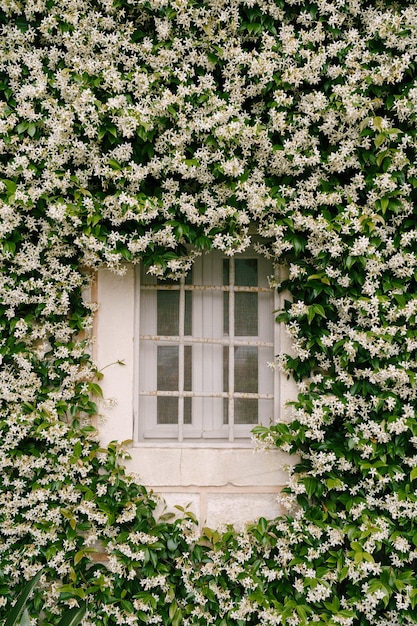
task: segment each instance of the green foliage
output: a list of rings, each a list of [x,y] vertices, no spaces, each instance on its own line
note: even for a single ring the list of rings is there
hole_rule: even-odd
[[[41,569],[25,586],[18,597],[14,606],[10,609],[4,622],[4,626],[29,626],[31,622],[26,606],[29,597],[39,580],[42,574]],[[81,622],[86,610],[85,602],[80,604],[82,605],[66,610],[59,622],[58,626],[76,626]]]
[[[416,209],[416,7],[414,2],[255,0],[162,2],[158,0],[40,0],[36,2],[1,2],[0,83],[0,469],[0,618],[15,621],[42,614],[45,626],[82,620],[83,626],[154,623],[177,624],[366,626],[416,623],[417,586],[416,397]],[[286,514],[274,521],[260,520],[241,532],[198,529],[185,510],[180,519],[158,518],[154,497],[123,472],[123,446],[100,447],[91,420],[97,412],[101,375],[90,357],[89,340],[94,308],[82,297],[99,265],[121,273],[125,262],[141,262],[152,275],[179,276],[197,256],[213,247],[231,255],[248,247],[253,229],[263,240],[262,251],[288,269],[288,278],[277,287],[287,299],[276,315],[294,341],[291,355],[277,355],[276,365],[297,382],[299,393],[288,422],[254,429],[259,443],[299,455],[281,499]]]
[[[4,623],[4,626],[14,626],[17,624],[23,625],[23,624],[27,623],[27,614],[22,616],[23,613],[25,613],[25,605],[28,598],[39,580],[41,574],[40,570],[25,586],[12,609],[10,610],[8,615]]]

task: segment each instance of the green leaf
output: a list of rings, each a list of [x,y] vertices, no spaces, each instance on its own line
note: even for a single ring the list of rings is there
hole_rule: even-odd
[[[389,198],[385,197],[384,197],[379,200],[382,213],[385,214],[385,213],[389,206],[390,201]]]
[[[80,549],[75,555],[74,560],[74,564],[77,565],[86,555],[86,549]]]
[[[171,621],[172,621],[177,611],[178,606],[176,602],[174,601],[170,604],[169,609],[169,616]]]
[[[117,130],[116,126],[112,125],[107,125],[106,128],[107,133],[116,138],[117,138]]]
[[[312,280],[317,280],[325,284],[329,285],[331,284],[329,279],[326,275],[322,274],[315,274],[308,276],[307,280],[309,281]]]
[[[36,131],[36,124],[32,122],[33,123],[29,123],[27,131],[30,136],[32,137],[35,135]]]
[[[174,540],[171,538],[170,537],[167,541],[167,547],[169,551],[174,551],[176,550],[178,546],[178,542]]]
[[[313,307],[315,311],[316,315],[318,315],[324,318],[326,318],[326,314],[323,306],[319,304],[314,304]]]
[[[31,622],[29,614],[26,608],[25,608],[22,615],[21,619],[19,623],[19,626],[31,626]]]
[[[324,606],[334,615],[339,611],[340,605],[339,599],[335,596],[334,598],[333,596],[332,602],[324,602]]]
[[[68,610],[62,618],[58,624],[58,626],[75,626],[80,623],[86,611],[86,603],[81,603],[80,607],[74,607]]]
[[[315,316],[315,312],[313,306],[309,306],[311,307],[308,307],[307,316],[308,322],[310,325]]]
[[[374,141],[375,147],[378,148],[383,144],[386,139],[386,135],[382,133],[380,133],[375,137]]]
[[[317,479],[313,477],[307,476],[300,481],[305,485],[306,492],[309,497],[315,496],[320,497],[323,492],[323,484]]]
[[[326,318],[326,314],[324,309],[322,305],[318,304],[313,304],[308,307],[307,316],[307,318],[310,325],[316,315],[318,315],[324,318]]]
[[[356,257],[349,255],[348,255],[345,260],[345,264],[347,269],[351,269],[356,260]]]
[[[92,383],[89,383],[89,389],[91,393],[101,398],[103,398],[103,392],[101,388],[98,384],[94,383],[90,382]]]
[[[326,486],[329,490],[334,489],[339,489],[343,487],[343,483],[340,479],[336,478],[330,478],[326,479]]]
[[[18,134],[23,134],[26,130],[28,127],[28,122],[26,121],[22,121],[21,124],[20,122],[16,128]]]
[[[15,626],[19,621],[21,617],[25,607],[27,601],[29,597],[39,580],[43,571],[41,569],[25,586],[19,596],[15,604],[10,611],[3,626]]]
[[[183,620],[182,619],[182,611],[180,610],[178,610],[175,615],[172,621],[172,626],[180,626]]]
[[[373,118],[373,124],[376,129],[381,132],[382,128],[382,117],[378,116]]]
[[[263,31],[263,27],[262,24],[258,23],[245,23],[244,26],[248,32],[257,34]]]
[[[6,241],[2,242],[4,252],[7,253],[11,253],[9,254],[14,255],[16,250],[16,244],[12,241],[8,240],[10,241]]]
[[[75,443],[73,450],[73,456],[74,458],[78,458],[81,456],[83,449],[83,447],[80,441],[79,441]]]
[[[59,590],[58,591],[63,594],[68,594],[72,596],[76,596],[82,599],[84,599],[85,595],[85,591],[81,588],[77,588],[71,585],[67,584],[68,585],[63,585],[57,589]]]
[[[9,197],[14,195],[16,191],[17,187],[16,183],[14,181],[6,179],[2,179],[1,182],[5,185],[7,192],[7,194]]]

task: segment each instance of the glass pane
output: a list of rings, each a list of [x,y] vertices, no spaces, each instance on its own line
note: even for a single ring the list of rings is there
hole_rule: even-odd
[[[157,424],[178,424],[178,405],[179,399],[175,397],[157,397]],[[192,413],[191,415],[192,402],[192,398],[184,398],[184,424],[192,424]]]
[[[178,398],[174,397],[157,397],[157,424],[178,424]]]
[[[178,391],[179,380],[178,375],[179,354],[179,350],[178,346],[158,346],[157,351],[157,389],[165,391]]]
[[[234,391],[244,393],[258,393],[258,348],[254,346],[234,346]],[[234,398],[234,424],[254,424],[258,423],[258,399]],[[229,351],[228,347],[224,347],[223,352],[223,390],[228,391],[229,387],[228,383],[229,367]],[[228,399],[224,399],[223,404],[223,423],[228,424]]]
[[[157,290],[157,334],[164,336],[179,336],[179,305],[180,291],[165,291]]]
[[[192,335],[192,292],[186,290],[185,295],[185,311],[184,330],[184,334],[190,336]]]
[[[158,346],[157,351],[157,389],[160,391],[179,391],[179,346]],[[179,409],[178,408],[179,398],[175,397],[157,397],[157,424],[178,424]],[[184,390],[192,391],[192,346],[184,346]],[[192,424],[192,398],[184,398],[184,424]]]
[[[179,313],[180,291],[171,291],[157,290],[157,334],[164,336],[179,336]],[[186,290],[185,295],[185,308],[184,335],[192,335],[192,293]]]
[[[192,422],[192,399],[190,398],[184,398],[184,424],[191,424]]]
[[[227,337],[229,334],[229,291],[223,293],[223,315],[224,333]],[[230,266],[230,262],[229,259],[223,259],[223,285],[229,285],[230,279],[230,274],[229,270]]]
[[[193,272],[192,267],[189,272],[186,274],[185,279],[185,284],[188,285],[192,285],[193,283]]]
[[[235,292],[235,336],[258,336],[258,293]]]
[[[253,346],[235,346],[235,370],[234,374],[235,380],[235,391],[247,393],[258,393],[258,348]]]
[[[258,336],[258,293],[235,292],[235,327],[234,332],[235,336]],[[258,263],[257,259],[244,259],[234,259],[235,275],[235,286],[258,286]],[[224,334],[229,335],[229,293],[225,291],[223,298]],[[228,286],[230,278],[230,259],[223,259],[223,284]]]
[[[190,336],[191,336],[193,332],[192,327],[192,291],[185,291],[185,315],[184,334]],[[192,268],[188,273],[185,278],[185,285],[193,285],[193,273]]]
[[[184,391],[192,391],[192,346],[184,346]]]
[[[223,349],[223,391],[225,392],[229,391],[229,347],[224,346]]]
[[[230,279],[230,260],[228,259],[223,259],[223,285],[229,285]]]
[[[258,400],[250,398],[251,399],[236,398],[234,401],[234,424],[258,424]]]
[[[258,286],[258,269],[257,265],[258,263],[257,259],[253,259],[241,258],[242,259],[235,258],[235,286]]]
[[[258,408],[258,399],[234,398],[234,424],[257,424],[259,411]],[[223,424],[227,425],[229,423],[228,414],[229,405],[228,404],[228,399],[223,399]]]
[[[229,292],[223,292],[223,332],[225,336],[229,336]]]

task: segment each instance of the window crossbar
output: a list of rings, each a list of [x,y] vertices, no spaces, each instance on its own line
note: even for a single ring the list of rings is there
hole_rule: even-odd
[[[162,284],[152,285],[146,284],[141,286],[141,290],[150,291],[205,291],[203,292],[209,291],[226,292],[233,291],[237,292],[260,293],[271,293],[271,288],[267,287],[251,286],[223,285],[189,285],[179,283],[181,284],[166,285]]]
[[[162,397],[205,398],[232,398],[255,399],[272,399],[274,398],[273,394],[263,394],[247,392],[235,392],[231,393],[225,392],[205,392],[181,391],[183,392],[176,391],[153,390],[149,391],[139,391],[139,395],[157,397]]]
[[[228,338],[205,338],[190,336],[184,336],[180,339],[187,345],[198,344],[213,344],[229,346],[231,342]],[[157,342],[166,342],[178,345],[180,340],[179,336],[174,336],[170,335],[166,336],[158,335],[140,335],[140,340],[147,340]],[[241,340],[234,337],[233,344],[235,346],[244,346],[267,347],[272,347],[275,345],[271,342],[255,341],[244,339]]]

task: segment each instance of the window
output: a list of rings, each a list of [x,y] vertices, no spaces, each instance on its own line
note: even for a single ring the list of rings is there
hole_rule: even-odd
[[[267,424],[276,417],[277,395],[274,391],[275,375],[268,365],[275,355],[274,291],[268,286],[268,278],[272,273],[272,264],[252,251],[226,259],[220,252],[212,252],[196,260],[187,278],[177,281],[159,280],[140,270],[137,277],[139,345],[138,350],[138,404],[137,441],[169,440],[178,442],[204,440],[235,442],[249,438],[251,429],[258,423]]]

